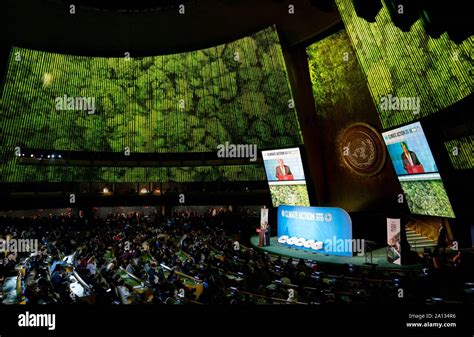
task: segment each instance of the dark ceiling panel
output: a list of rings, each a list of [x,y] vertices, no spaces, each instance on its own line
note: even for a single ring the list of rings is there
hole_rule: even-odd
[[[1,45],[8,47],[12,45],[26,48],[78,55],[113,56],[123,56],[126,51],[136,56],[168,54],[205,48],[240,38],[274,24],[277,26],[284,46],[292,46],[313,37],[340,22],[340,16],[336,9],[328,10],[328,6],[319,6],[318,2],[304,1],[242,0],[201,0],[183,1],[185,8],[185,14],[180,14],[178,8],[172,6],[157,10],[94,10],[79,5],[89,0],[76,1],[75,15],[70,13],[70,5],[61,0],[2,0],[0,4]],[[294,14],[289,14],[290,4],[294,3]],[[97,3],[109,3],[109,1],[95,1]]]

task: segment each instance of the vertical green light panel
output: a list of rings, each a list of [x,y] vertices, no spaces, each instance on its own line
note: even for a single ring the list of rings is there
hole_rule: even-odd
[[[87,170],[82,168],[45,167],[18,165],[14,153],[15,147],[48,150],[107,152],[123,152],[127,147],[132,152],[198,152],[217,151],[217,146],[226,142],[237,144],[255,144],[260,149],[301,145],[302,141],[295,109],[288,104],[292,97],[283,56],[276,29],[272,27],[247,37],[215,47],[178,54],[135,58],[108,58],[64,55],[19,48],[12,48],[0,108],[0,132],[2,144],[0,151],[0,181],[18,182],[23,181],[81,181],[85,180],[148,181],[154,176],[155,169],[91,168]],[[180,180],[205,179],[228,179],[238,172],[229,168],[204,171],[190,168],[186,171],[171,168],[169,175],[157,174],[164,179]],[[77,98],[94,100],[95,104],[93,111],[78,106]],[[241,179],[254,180],[262,174],[247,169],[242,171]],[[66,105],[58,104],[64,96]],[[69,106],[69,99],[75,103]]]
[[[366,110],[368,106],[373,105],[372,99],[368,90],[364,74],[362,72],[358,63],[348,35],[344,29],[321,40],[314,43],[307,47],[308,62],[312,86],[313,95],[317,109],[317,114],[323,119],[331,119],[335,115],[343,113],[346,116],[350,114],[358,115],[361,110]]]
[[[450,157],[451,162],[454,168],[458,170],[469,169],[474,169],[474,136],[469,136],[462,138],[458,139],[449,141],[445,143],[446,150],[447,150]]]
[[[384,128],[388,128],[413,121],[445,108],[471,94],[474,90],[473,65],[473,50],[474,36],[470,37],[458,45],[449,39],[447,32],[437,39],[429,37],[424,30],[421,20],[416,21],[409,32],[403,32],[393,24],[384,1],[382,1],[383,7],[379,12],[374,23],[369,23],[365,19],[358,17],[351,0],[336,0],[341,16],[356,52],[359,61],[367,79],[368,85],[377,108]],[[420,109],[418,113],[413,107],[417,105],[396,108],[396,105],[383,106],[383,99],[388,98],[393,97],[419,99]]]

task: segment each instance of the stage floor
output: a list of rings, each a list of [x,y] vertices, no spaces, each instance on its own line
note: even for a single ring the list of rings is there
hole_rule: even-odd
[[[271,246],[258,247],[258,236],[256,235],[251,238],[251,243],[253,247],[267,252],[271,254],[298,259],[302,258],[312,260],[322,264],[326,263],[337,264],[352,264],[360,266],[365,266],[366,260],[364,256],[357,256],[349,257],[325,255],[291,247],[277,242],[277,237],[272,237],[270,240]],[[422,269],[422,264],[403,265],[401,266],[394,264],[388,262],[386,256],[386,247],[372,251],[372,263],[377,265],[377,268],[388,269]]]

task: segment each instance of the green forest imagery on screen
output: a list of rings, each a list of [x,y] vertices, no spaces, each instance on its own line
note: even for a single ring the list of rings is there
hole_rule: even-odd
[[[248,37],[211,48],[178,54],[136,58],[107,58],[64,55],[17,48],[12,48],[0,109],[0,132],[2,136],[0,179],[7,182],[38,181],[60,182],[71,181],[109,181],[113,182],[156,181],[264,180],[263,169],[251,167],[242,169],[236,168],[89,168],[67,167],[29,167],[17,164],[14,154],[15,147],[46,150],[123,152],[126,146],[133,152],[199,152],[216,151],[217,145],[226,142],[256,144],[258,148],[300,145],[302,141],[295,109],[288,106],[292,96],[279,40],[275,28],[271,27]]]

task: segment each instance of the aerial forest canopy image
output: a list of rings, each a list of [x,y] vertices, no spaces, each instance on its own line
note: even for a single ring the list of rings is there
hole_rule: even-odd
[[[384,1],[373,23],[357,16],[352,0],[336,0],[344,25],[356,52],[359,63],[367,79],[367,83],[384,128],[394,127],[430,115],[459,101],[473,93],[474,83],[472,70],[473,58],[472,49],[474,41],[473,35],[460,43],[453,42],[445,31],[439,38],[432,38],[425,32],[421,19],[416,20],[409,32],[402,32],[392,21],[387,6]],[[420,102],[420,109],[387,109],[380,102],[385,98],[394,96],[408,98],[418,98]]]
[[[76,56],[50,53],[13,47],[10,56],[6,81],[3,91],[1,106],[1,134],[5,140],[1,155],[0,175],[3,181],[43,180],[48,181],[99,181],[103,180],[122,181],[145,181],[162,180],[185,181],[225,180],[230,177],[240,180],[264,180],[263,170],[255,167],[185,168],[95,168],[41,167],[37,169],[16,165],[15,148],[73,151],[123,152],[127,149],[135,153],[166,152],[207,152],[216,151],[217,146],[227,141],[236,144],[256,144],[258,149],[300,145],[302,141],[279,39],[276,30],[272,27],[247,37],[211,48],[178,54],[144,57],[129,55],[119,58]]]

